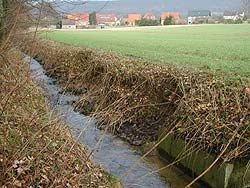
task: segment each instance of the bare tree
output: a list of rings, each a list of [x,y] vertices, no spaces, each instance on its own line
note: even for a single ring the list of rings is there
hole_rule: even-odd
[[[250,18],[250,0],[241,0],[241,2],[242,10],[247,18]]]
[[[27,11],[28,5],[27,7],[27,2],[32,0],[0,0],[0,38],[1,50],[6,49],[10,46],[10,40],[16,33],[16,32],[27,20],[24,15],[27,15]]]
[[[1,15],[0,20],[0,41],[4,40],[3,39],[6,35],[6,25],[8,12],[9,6],[9,1],[7,0],[1,0],[0,3],[0,17]]]

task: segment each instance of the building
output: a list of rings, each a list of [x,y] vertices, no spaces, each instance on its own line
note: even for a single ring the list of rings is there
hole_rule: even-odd
[[[74,20],[68,19],[62,19],[62,29],[76,29],[76,22]]]
[[[213,19],[218,19],[223,18],[224,12],[213,12],[212,11],[211,16]]]
[[[237,20],[238,18],[237,12],[235,11],[225,11],[223,15],[223,18],[227,20]]]
[[[188,13],[188,17],[197,18],[204,18],[211,17],[211,11],[207,10],[197,10],[195,11],[189,11]]]
[[[154,20],[156,20],[156,16],[154,15],[152,11],[150,11],[146,13],[143,17],[143,19]]]
[[[189,11],[188,14],[188,24],[192,24],[196,22],[194,21],[207,19],[211,17],[211,11],[207,10],[197,10],[193,11]]]
[[[164,20],[168,17],[172,16],[173,18],[173,19],[177,20],[180,19],[180,13],[178,12],[163,12],[161,15],[161,25],[164,25]]]
[[[135,26],[136,22],[137,21],[138,21],[142,19],[142,15],[140,14],[128,14],[128,18],[123,18],[122,21],[123,24],[131,26]]]
[[[235,11],[225,11],[223,15],[223,18],[226,20],[234,20],[234,21],[244,17],[244,13],[241,13],[241,14]]]
[[[67,15],[67,19],[69,19],[75,21],[76,27],[77,29],[82,28],[88,27],[89,25],[89,14],[87,13],[81,13],[79,14],[75,14]]]
[[[116,14],[96,14],[97,25],[98,24],[103,24],[111,26],[115,26],[116,24],[117,19],[115,15]]]

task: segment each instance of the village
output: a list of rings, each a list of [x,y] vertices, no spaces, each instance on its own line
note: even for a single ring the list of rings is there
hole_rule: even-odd
[[[99,28],[103,29],[109,27],[123,27],[146,26],[152,26],[175,25],[181,25],[204,24],[236,24],[249,23],[250,21],[245,18],[244,12],[232,11],[216,12],[212,12],[209,10],[194,10],[192,11],[188,11],[185,15],[178,12],[162,12],[160,16],[156,14],[152,11],[149,11],[144,14],[134,13],[129,14],[125,16],[118,16],[113,13],[105,13],[107,14],[93,12],[91,13],[76,13],[57,16],[57,19],[53,21],[48,21],[48,17],[44,19],[47,24],[45,27],[52,29],[80,29]]]

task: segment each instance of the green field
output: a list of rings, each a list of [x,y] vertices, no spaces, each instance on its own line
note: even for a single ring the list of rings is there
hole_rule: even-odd
[[[79,46],[85,46],[100,49],[108,50],[125,55],[137,56],[152,60],[152,62],[169,63],[174,64],[179,66],[196,67],[206,70],[222,72],[230,72],[234,74],[242,74],[246,75],[250,74],[250,25],[206,25],[202,26],[186,27],[165,28],[167,27],[134,29],[114,30],[101,30],[67,31],[59,31],[49,32],[45,35],[50,39]]]

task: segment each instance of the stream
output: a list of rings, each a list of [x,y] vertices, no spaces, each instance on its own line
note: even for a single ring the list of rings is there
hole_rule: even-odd
[[[96,165],[100,165],[102,167],[108,172],[118,177],[122,177],[143,154],[142,150],[138,147],[134,147],[121,139],[109,133],[105,133],[103,130],[99,130],[95,125],[95,120],[91,118],[74,111],[74,108],[72,102],[77,100],[78,96],[66,93],[62,93],[62,89],[55,84],[56,80],[47,76],[45,71],[41,65],[36,61],[26,56],[26,61],[30,63],[30,67],[32,79],[44,90],[47,95],[48,101],[51,107],[55,112],[57,116],[61,118],[70,128],[74,137],[80,142],[86,145],[89,151],[93,151],[91,160],[92,159]],[[129,188],[184,188],[190,180],[186,175],[174,167],[166,169],[160,172],[151,173],[169,164],[162,161],[157,153],[155,153],[150,155],[140,162],[136,168],[125,178],[122,181],[124,187]],[[99,143],[100,138],[101,142]]]

